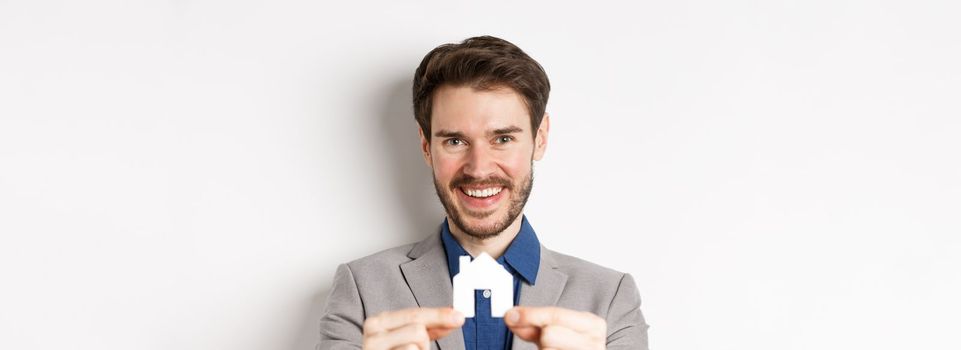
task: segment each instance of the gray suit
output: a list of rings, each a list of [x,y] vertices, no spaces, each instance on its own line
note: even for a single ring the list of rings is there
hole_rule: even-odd
[[[333,283],[320,324],[321,339],[317,349],[356,349],[361,347],[363,321],[382,312],[414,307],[450,307],[452,303],[452,287],[444,248],[439,234],[435,234],[420,242],[390,249],[339,266]],[[591,312],[605,319],[608,327],[607,349],[648,349],[647,325],[640,310],[640,297],[633,278],[628,274],[618,272],[586,261],[549,250],[542,246],[540,264],[535,285],[522,282],[519,304],[525,306],[556,306],[574,310]],[[462,331],[455,331],[435,342],[432,347],[447,350],[461,350],[465,348]],[[534,344],[523,341],[515,336],[512,349],[530,350],[537,349]]]

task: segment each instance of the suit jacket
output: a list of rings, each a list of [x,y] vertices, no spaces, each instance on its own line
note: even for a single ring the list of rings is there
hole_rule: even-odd
[[[415,307],[450,307],[452,303],[452,283],[449,275],[445,251],[439,233],[419,242],[393,248],[344,264],[338,267],[320,324],[321,339],[317,349],[359,349],[362,345],[362,328],[365,319],[383,312]],[[586,261],[549,250],[541,245],[541,259],[535,286],[522,281],[519,304],[523,306],[556,306],[574,310],[590,312],[605,319],[607,323],[607,349],[648,349],[647,325],[640,310],[640,297],[634,281],[630,275],[612,270]],[[455,331],[433,342],[432,349],[461,350],[465,348],[462,331]],[[537,347],[514,336],[512,349],[533,350]]]

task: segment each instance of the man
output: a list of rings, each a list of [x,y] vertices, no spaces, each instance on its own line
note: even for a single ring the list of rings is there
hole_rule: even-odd
[[[640,297],[631,276],[543,248],[522,210],[531,191],[533,161],[541,159],[547,147],[550,119],[545,112],[550,86],[543,68],[511,42],[485,35],[438,47],[427,54],[414,74],[413,101],[424,159],[433,172],[435,189],[448,215],[439,230],[422,241],[385,251],[339,266],[321,323],[321,341],[317,349],[429,349],[435,347],[442,349],[647,349],[647,325],[640,310]],[[463,255],[477,256],[486,252],[513,276],[514,306],[501,318],[491,316],[490,290],[475,290],[475,317],[467,318],[452,308],[452,278],[460,269],[458,258]]]

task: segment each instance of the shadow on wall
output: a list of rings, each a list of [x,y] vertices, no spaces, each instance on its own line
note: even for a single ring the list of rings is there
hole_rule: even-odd
[[[409,77],[396,79],[384,96],[384,108],[381,112],[382,119],[379,132],[374,134],[382,135],[385,161],[393,172],[384,177],[393,183],[389,200],[393,201],[395,208],[404,214],[404,226],[397,230],[405,242],[420,241],[428,235],[436,232],[444,217],[444,212],[433,186],[432,172],[425,162],[420,149],[420,141],[417,135],[419,127],[413,117],[412,96],[411,89],[412,83]]]
[[[417,135],[418,126],[414,119],[411,101],[411,82],[409,78],[398,78],[375,100],[383,101],[382,109],[376,112],[380,121],[368,124],[377,129],[358,131],[362,135],[379,135],[377,139],[382,140],[380,160],[376,157],[371,157],[387,165],[390,173],[380,177],[391,183],[390,190],[384,199],[391,202],[393,209],[403,214],[402,226],[393,228],[384,234],[395,234],[404,242],[413,242],[418,241],[437,231],[444,217],[444,212],[433,187],[432,173],[423,160]],[[319,339],[319,320],[323,316],[325,303],[331,288],[332,280],[324,280],[312,298],[307,317],[298,338],[294,342],[293,349],[298,350],[314,349]]]

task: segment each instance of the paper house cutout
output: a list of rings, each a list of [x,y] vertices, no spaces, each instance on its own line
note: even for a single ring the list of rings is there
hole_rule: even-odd
[[[475,317],[475,289],[491,290],[491,317],[503,317],[507,310],[513,307],[513,276],[490,256],[486,253],[482,253],[471,262],[470,256],[459,256],[459,273],[453,277],[453,308],[460,312],[466,317]]]

